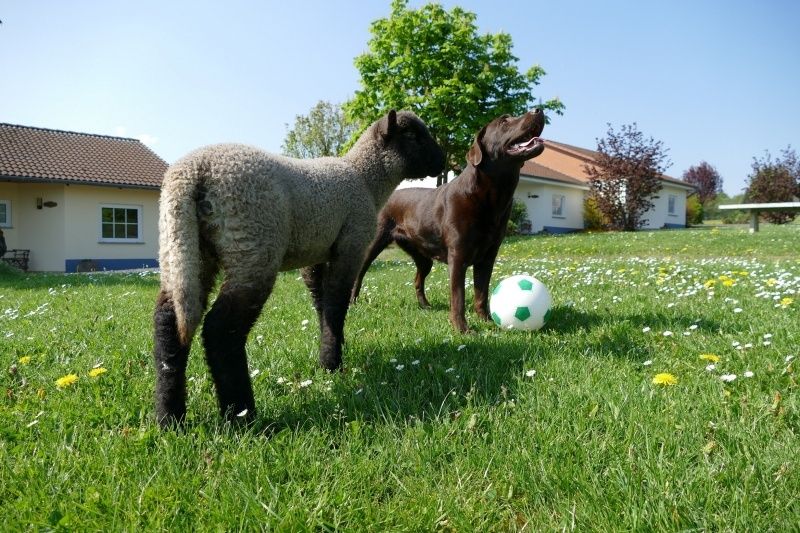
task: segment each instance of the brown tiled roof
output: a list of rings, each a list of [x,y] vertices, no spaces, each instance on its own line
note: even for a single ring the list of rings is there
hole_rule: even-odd
[[[530,160],[525,163],[520,174],[531,176],[548,178],[569,183],[577,183],[583,185],[588,185],[589,179],[582,167],[586,163],[591,163],[597,155],[596,151],[545,139],[545,153],[534,161]],[[694,188],[691,184],[664,174],[660,178],[667,182],[689,188]]]
[[[587,182],[567,175],[563,173],[540,164],[532,160],[528,160],[524,164],[520,174],[524,177],[534,177],[547,179],[567,183],[584,187],[588,185]]]
[[[133,139],[39,128],[0,123],[0,181],[58,182],[141,188],[160,188],[167,164],[139,140]]]

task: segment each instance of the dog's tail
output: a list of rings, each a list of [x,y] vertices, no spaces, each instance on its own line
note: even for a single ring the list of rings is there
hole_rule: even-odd
[[[198,217],[197,202],[209,170],[202,164],[185,160],[177,163],[168,169],[164,178],[160,200],[159,223],[159,235],[161,279],[161,291],[172,300],[176,317],[178,337],[182,345],[188,346],[201,320],[206,300],[202,287],[201,276],[200,226]]]

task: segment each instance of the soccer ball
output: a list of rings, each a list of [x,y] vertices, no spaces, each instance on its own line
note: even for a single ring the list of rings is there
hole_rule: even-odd
[[[490,310],[493,321],[499,326],[504,329],[538,330],[549,320],[552,300],[547,287],[537,279],[531,276],[523,275],[516,275],[501,280],[493,290],[490,299]]]

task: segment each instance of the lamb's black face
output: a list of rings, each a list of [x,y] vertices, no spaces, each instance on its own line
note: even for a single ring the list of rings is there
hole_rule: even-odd
[[[423,121],[414,114],[407,111],[402,111],[398,113],[392,111],[381,120],[380,128],[383,139],[387,146],[391,146],[402,161],[404,177],[408,179],[419,179],[429,176],[436,176],[444,170],[445,164],[444,153],[433,138]]]

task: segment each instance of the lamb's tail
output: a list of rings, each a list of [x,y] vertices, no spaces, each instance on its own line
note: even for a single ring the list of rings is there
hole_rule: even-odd
[[[178,164],[169,169],[165,175],[160,200],[159,226],[161,281],[161,290],[172,300],[176,317],[178,337],[182,345],[188,346],[201,320],[206,300],[201,282],[202,266],[200,244],[200,227],[197,209],[197,200],[203,186],[206,170],[202,165]]]

